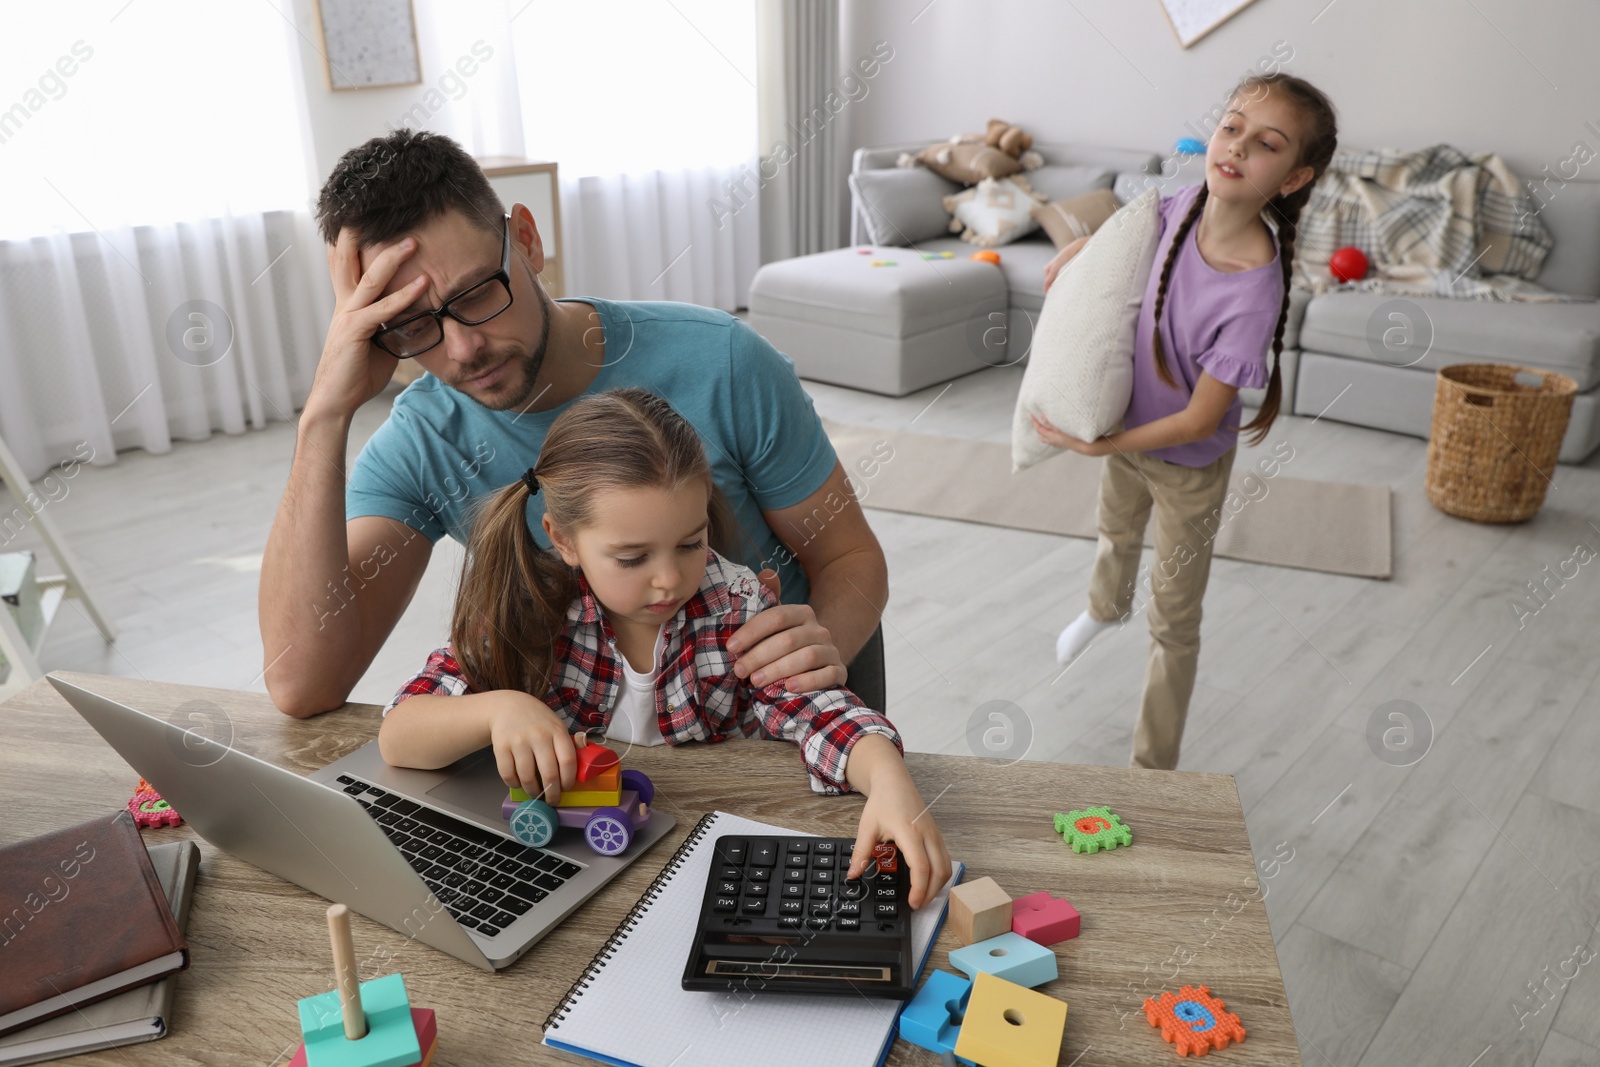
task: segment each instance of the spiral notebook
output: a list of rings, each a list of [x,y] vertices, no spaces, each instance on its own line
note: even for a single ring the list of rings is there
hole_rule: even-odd
[[[723,834],[778,837],[811,836],[722,812],[704,816],[544,1023],[544,1044],[623,1067],[726,1067],[730,1064],[761,1063],[765,1067],[826,1063],[833,1067],[877,1067],[885,1060],[895,1036],[901,1001],[811,995],[687,992],[679,984],[695,935],[715,838]],[[952,875],[937,897],[914,914],[912,927],[919,974],[946,913],[949,887],[959,880],[963,867],[954,863]]]

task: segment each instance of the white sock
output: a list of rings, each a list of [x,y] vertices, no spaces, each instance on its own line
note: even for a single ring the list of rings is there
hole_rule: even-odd
[[[1116,625],[1114,622],[1102,622],[1095,619],[1085,610],[1062,631],[1058,638],[1056,646],[1056,655],[1058,662],[1064,665],[1072,662],[1084,651],[1099,633]]]

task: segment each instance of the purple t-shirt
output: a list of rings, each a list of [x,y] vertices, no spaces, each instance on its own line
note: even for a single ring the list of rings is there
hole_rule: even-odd
[[[1177,228],[1199,191],[1196,184],[1160,200],[1160,237],[1136,328],[1132,395],[1123,425],[1128,430],[1178,412],[1187,407],[1202,370],[1221,382],[1243,388],[1263,388],[1268,382],[1271,345],[1281,310],[1284,288],[1278,255],[1263,266],[1240,272],[1219,272],[1204,261],[1196,245],[1199,219],[1190,229],[1174,263],[1160,325],[1168,367],[1178,387],[1167,386],[1158,376],[1153,349],[1154,311],[1160,273]],[[1149,451],[1149,455],[1184,466],[1204,467],[1236,445],[1242,402],[1236,397],[1214,435],[1199,441]]]

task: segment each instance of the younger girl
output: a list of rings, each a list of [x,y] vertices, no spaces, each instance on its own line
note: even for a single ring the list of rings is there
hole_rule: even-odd
[[[843,687],[798,694],[776,682],[757,688],[735,675],[725,641],[749,618],[777,600],[750,570],[723,557],[737,524],[714,485],[699,436],[663,398],[631,387],[581,398],[558,417],[549,430],[535,467],[484,503],[472,529],[451,626],[451,641],[394,697],[379,733],[381,753],[393,765],[436,769],[491,744],[504,782],[554,803],[575,783],[575,731],[605,730],[611,738],[644,745],[756,736],[797,742],[814,791],[835,795],[854,789],[867,795],[848,878],[859,876],[878,841],[896,841],[911,871],[910,905],[921,906],[949,879],[951,865],[944,843],[902,760],[899,736],[890,722]],[[527,524],[539,516],[535,493],[543,500],[543,526],[555,551],[540,549]]]
[[[1099,632],[1131,615],[1145,526],[1154,508],[1156,566],[1152,568],[1149,625],[1152,641],[1140,714],[1134,735],[1132,766],[1174,769],[1197,668],[1203,595],[1207,585],[1214,533],[1236,450],[1241,387],[1267,388],[1259,414],[1247,426],[1255,445],[1265,437],[1279,410],[1282,390],[1278,361],[1289,302],[1288,291],[1298,216],[1334,153],[1337,134],[1334,110],[1325,95],[1301,78],[1275,73],[1245,78],[1231,94],[1228,110],[1208,143],[1204,183],[1161,199],[1161,235],[1136,330],[1134,384],[1122,431],[1091,442],[1078,441],[1036,418],[1037,433],[1049,444],[1105,458],[1098,515],[1099,543],[1085,611],[1064,629],[1057,642],[1057,659],[1070,664]],[[1046,269],[1046,287],[1082,245],[1083,239],[1063,249]]]

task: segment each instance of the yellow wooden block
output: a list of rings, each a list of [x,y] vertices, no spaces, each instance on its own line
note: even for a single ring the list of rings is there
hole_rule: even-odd
[[[960,943],[966,945],[989,939],[1011,931],[1013,918],[1013,900],[990,876],[952,887],[949,902],[949,918],[951,927]]]
[[[981,971],[976,977],[954,1049],[957,1057],[990,1067],[1050,1067],[1059,1063],[1068,1005],[1064,1002]]]
[[[509,790],[509,799],[514,802],[521,803],[530,799],[530,795],[519,787],[512,786]]]
[[[619,788],[611,790],[589,790],[562,792],[557,808],[581,807],[615,806],[620,803],[621,795]]]

